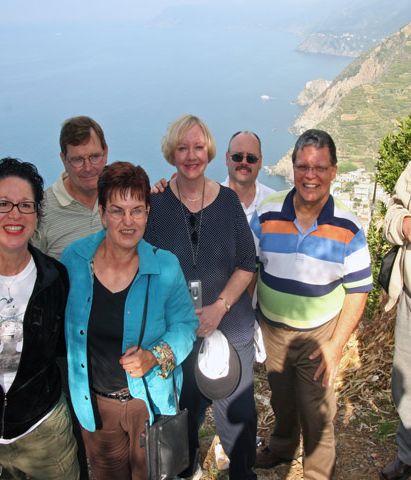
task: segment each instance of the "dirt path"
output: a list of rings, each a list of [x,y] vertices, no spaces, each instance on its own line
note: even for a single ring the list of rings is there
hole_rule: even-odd
[[[337,459],[336,480],[379,480],[378,470],[394,458],[396,452],[395,437],[397,418],[393,408],[389,401],[389,391],[385,391],[384,394],[388,400],[385,410],[372,412],[360,406],[347,405],[340,402],[335,424],[337,448]],[[268,437],[274,422],[274,418],[269,403],[269,390],[262,367],[257,367],[256,374],[256,399],[259,418],[259,436]],[[214,436],[214,428],[212,414],[208,412],[203,432],[202,442],[203,462],[204,473],[201,480],[228,480],[227,472],[219,472],[216,467],[213,450],[209,448]],[[303,480],[301,458],[290,465],[282,465],[270,470],[256,469],[257,477],[262,480]]]

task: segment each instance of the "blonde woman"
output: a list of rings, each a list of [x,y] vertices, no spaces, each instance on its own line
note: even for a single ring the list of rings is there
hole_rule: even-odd
[[[255,272],[255,248],[247,220],[236,193],[206,177],[205,172],[216,151],[214,140],[206,124],[196,116],[185,115],[171,124],[163,140],[162,149],[165,159],[176,167],[176,174],[163,193],[153,194],[146,237],[154,245],[171,251],[178,257],[187,282],[202,282],[202,307],[196,310],[200,323],[193,351],[183,363],[184,380],[180,406],[189,409],[190,468],[182,474],[183,478],[199,478],[198,459],[199,440],[198,433],[207,406],[212,404],[218,432],[224,448],[230,459],[230,479],[236,480],[257,478],[252,469],[255,457],[256,416],[253,387],[253,369],[254,349],[253,345],[254,315],[250,297],[246,290]],[[239,355],[241,366],[241,378],[236,390],[224,398],[210,399],[203,395],[198,388],[194,376],[194,367],[202,338],[210,335],[217,329],[224,333]]]

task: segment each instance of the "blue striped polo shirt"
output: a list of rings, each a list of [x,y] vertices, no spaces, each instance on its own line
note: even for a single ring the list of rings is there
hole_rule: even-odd
[[[346,294],[367,292],[372,289],[372,279],[369,253],[364,232],[357,218],[341,203],[330,195],[317,220],[310,229],[303,233],[298,229],[293,202],[295,188],[288,192],[277,192],[267,197],[257,208],[250,225],[257,240],[259,264],[257,291],[259,308],[269,320],[298,329],[311,329],[324,324],[338,314],[342,307]]]

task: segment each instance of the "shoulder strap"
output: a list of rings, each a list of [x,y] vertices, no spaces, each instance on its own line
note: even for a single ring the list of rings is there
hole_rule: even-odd
[[[148,275],[146,293],[142,319],[140,332],[139,339],[137,344],[137,348],[140,348],[143,338],[145,329],[147,313],[148,305],[149,288],[150,284],[151,275]],[[158,247],[153,247],[153,251],[155,255],[157,253]]]
[[[141,325],[140,333],[137,345],[138,350],[139,349],[141,345],[143,339],[146,323],[148,304],[148,298],[149,292],[150,280],[151,276],[149,275],[148,275],[146,292],[144,306]]]
[[[146,293],[142,320],[140,333],[138,342],[137,347],[140,348],[141,344],[144,334],[146,322],[147,315],[148,301],[149,288],[151,275],[148,276]],[[176,407],[176,411],[178,412],[180,411],[177,392],[176,383],[175,381],[174,370],[172,374],[173,390],[175,403]],[[147,384],[145,377],[143,375],[142,379],[146,390],[148,400],[150,405],[150,409],[151,409],[154,416],[154,406]],[[157,247],[153,247],[154,255],[158,249]]]

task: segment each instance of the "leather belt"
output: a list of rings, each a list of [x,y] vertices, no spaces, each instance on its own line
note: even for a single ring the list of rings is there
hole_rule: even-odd
[[[100,392],[93,389],[94,393],[100,396],[107,398],[118,400],[121,402],[126,402],[132,399],[133,399],[133,397],[130,393],[128,388],[125,388],[118,391],[108,393],[104,392]]]

